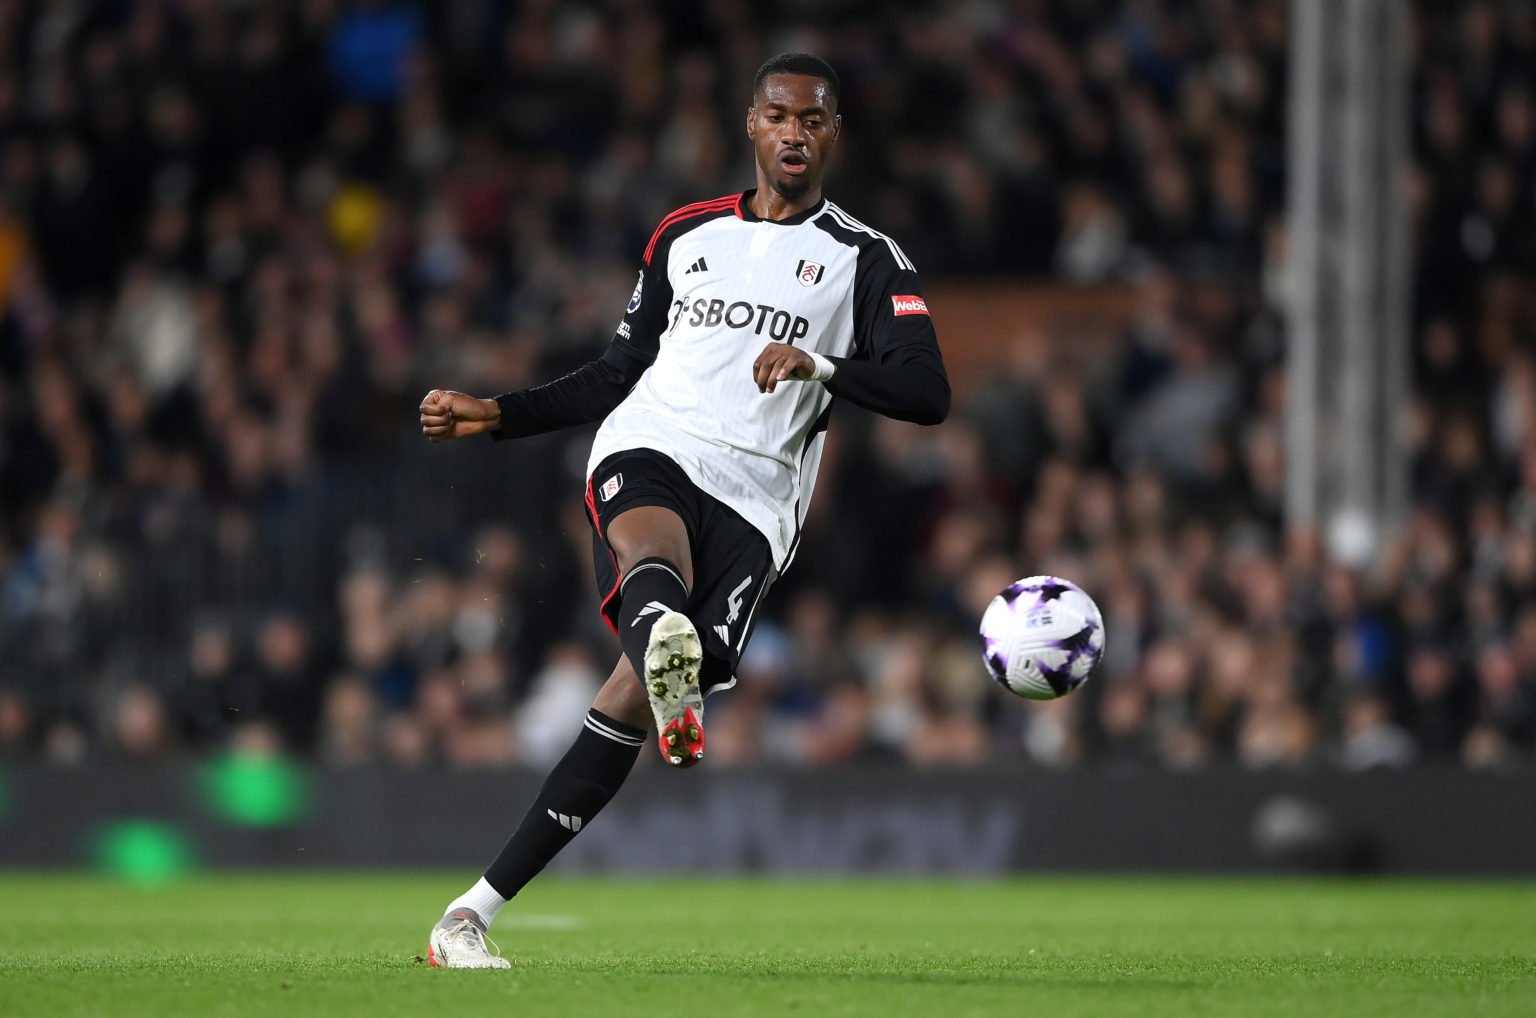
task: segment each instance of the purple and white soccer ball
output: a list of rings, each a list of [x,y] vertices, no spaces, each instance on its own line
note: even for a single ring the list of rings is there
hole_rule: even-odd
[[[1016,581],[991,601],[980,623],[984,661],[992,678],[1009,691],[1024,698],[1042,700],[1063,697],[1084,683],[1101,660],[1106,642],[1102,615],[1093,600],[1073,582],[1053,576],[1035,576]]]

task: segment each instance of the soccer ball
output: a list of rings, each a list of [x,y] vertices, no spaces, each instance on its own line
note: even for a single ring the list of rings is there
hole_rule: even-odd
[[[1044,700],[1065,696],[1085,682],[1102,658],[1106,638],[1101,613],[1092,599],[1074,583],[1054,576],[1035,576],[1016,581],[991,601],[979,625],[985,664],[993,679],[1013,694],[1029,699]]]

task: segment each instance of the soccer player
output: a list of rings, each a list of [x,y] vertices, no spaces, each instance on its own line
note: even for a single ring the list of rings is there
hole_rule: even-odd
[[[673,767],[692,767],[705,755],[704,695],[730,686],[762,598],[793,558],[815,481],[830,411],[836,398],[896,419],[932,425],[947,417],[951,390],[914,266],[894,243],[822,197],[822,178],[840,135],[839,78],[815,56],[795,53],[771,58],[756,73],[745,129],[756,154],[756,188],[677,209],[663,219],[646,247],[637,282],[612,342],[600,358],[547,385],[482,400],[444,389],[429,392],[420,406],[421,427],[432,443],[486,433],[499,441],[601,420],[589,460],[585,497],[604,618],[618,636],[624,653],[595,699],[573,746],[551,772],[521,824],[482,878],[452,904],[430,935],[429,960],[440,967],[508,967],[507,960],[487,950],[485,932],[499,910],[609,802],[631,771],[653,721],[663,758]]]

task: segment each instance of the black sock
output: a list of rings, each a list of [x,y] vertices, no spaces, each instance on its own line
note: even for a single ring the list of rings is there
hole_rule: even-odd
[[[591,709],[573,745],[549,774],[536,799],[519,826],[485,874],[485,878],[503,897],[511,898],[531,880],[586,826],[620,789],[636,760],[647,733]]]
[[[617,628],[623,651],[643,682],[645,675],[644,657],[652,625],[666,611],[683,611],[689,593],[677,566],[664,558],[654,557],[642,560],[629,570],[620,586],[620,609]]]

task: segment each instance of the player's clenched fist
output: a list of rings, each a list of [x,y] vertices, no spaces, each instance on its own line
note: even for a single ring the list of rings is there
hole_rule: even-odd
[[[419,408],[422,431],[433,443],[480,434],[494,429],[500,424],[500,407],[495,401],[475,398],[459,392],[447,390],[431,390],[423,400]]]
[[[813,377],[816,366],[809,354],[799,348],[783,343],[769,343],[753,363],[754,380],[760,392],[773,393],[778,382],[788,380],[808,380]]]

